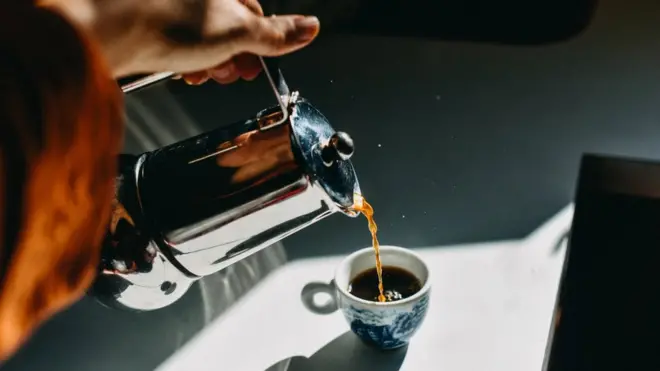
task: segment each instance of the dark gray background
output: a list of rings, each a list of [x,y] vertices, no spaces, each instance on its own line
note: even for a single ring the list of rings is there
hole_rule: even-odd
[[[285,59],[283,66],[288,81],[323,111],[337,129],[349,132],[356,142],[356,153],[353,158],[365,197],[375,206],[383,243],[407,246],[429,246],[523,236],[571,200],[581,153],[589,151],[656,158],[660,156],[660,3],[642,0],[628,1],[602,1],[589,28],[568,42],[533,47],[508,46],[387,38],[335,37]],[[342,254],[370,243],[364,220],[353,220],[336,215],[285,240],[289,257]],[[200,89],[186,88],[183,94],[199,118],[215,115],[237,119],[271,101],[262,81],[228,88],[209,85]],[[203,118],[199,120],[209,129],[214,124]],[[252,102],[256,94],[260,103]]]
[[[354,159],[364,194],[375,207],[382,243],[416,247],[522,237],[571,201],[581,153],[588,151],[651,158],[660,158],[660,3],[653,0],[602,0],[587,31],[564,43],[534,47],[490,45],[411,39],[348,36],[328,38],[282,61],[289,84],[299,90],[325,113],[337,129],[351,133],[357,145]],[[14,359],[10,360],[1,370],[151,370],[201,329],[199,295],[193,290],[183,300],[164,310],[141,315],[109,311],[87,298],[46,324]],[[205,129],[250,115],[271,101],[264,81],[173,90]],[[283,241],[290,258],[346,253],[370,243],[364,219],[354,220],[336,215]]]

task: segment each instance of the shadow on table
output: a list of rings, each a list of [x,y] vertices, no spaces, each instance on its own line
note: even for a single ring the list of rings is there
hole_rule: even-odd
[[[266,371],[362,371],[372,369],[380,371],[399,371],[407,353],[407,347],[386,351],[382,351],[368,346],[358,339],[352,332],[348,331],[331,341],[309,358],[298,356],[285,359],[269,367]]]

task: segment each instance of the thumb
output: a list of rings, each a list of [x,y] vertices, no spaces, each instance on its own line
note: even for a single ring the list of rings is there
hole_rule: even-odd
[[[318,18],[311,16],[288,15],[284,16],[275,16],[267,17],[255,16],[251,18],[247,25],[247,31],[244,36],[245,38],[239,45],[240,51],[264,56],[278,56],[292,52],[305,46],[315,39],[319,32],[320,28],[320,24]]]

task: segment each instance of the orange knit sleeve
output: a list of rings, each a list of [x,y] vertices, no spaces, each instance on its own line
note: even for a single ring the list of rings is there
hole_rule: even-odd
[[[92,282],[97,267],[101,242],[110,216],[116,161],[123,135],[123,109],[120,92],[95,45],[60,16],[48,10],[31,6],[28,1],[9,1],[0,6],[0,362],[12,354],[41,322],[78,299]]]

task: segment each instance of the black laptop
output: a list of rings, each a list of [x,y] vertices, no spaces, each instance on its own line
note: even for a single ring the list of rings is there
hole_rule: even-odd
[[[598,370],[640,371],[647,370],[660,371],[660,163],[647,161],[591,155],[582,158],[575,202],[575,211],[562,278],[557,298],[556,309],[544,366],[545,371],[581,371]]]

